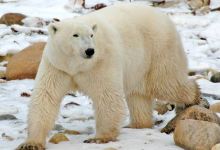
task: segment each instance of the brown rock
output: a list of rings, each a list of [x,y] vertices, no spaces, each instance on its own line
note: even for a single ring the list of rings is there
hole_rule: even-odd
[[[26,48],[12,57],[9,61],[7,66],[6,73],[6,78],[7,80],[24,79],[26,78],[33,79],[35,78],[41,59],[42,53],[46,43],[44,42],[38,42],[40,43],[35,43],[32,45]]]
[[[220,113],[220,103],[214,103],[216,104],[212,104],[210,107],[210,110],[214,111],[212,112]]]
[[[190,150],[209,150],[216,144],[220,142],[220,127],[218,124],[205,121],[194,120],[190,119],[185,119],[187,120],[182,120],[178,122],[176,128],[174,132],[174,138],[175,144],[185,149]]]
[[[175,107],[176,106],[167,102],[160,101],[156,100],[158,101],[155,101],[154,107],[154,111],[155,109],[158,113],[159,114],[163,115],[164,114],[169,111],[172,111]]]
[[[57,144],[64,141],[69,141],[69,139],[62,133],[58,133],[54,135],[53,135],[49,141],[51,143]]]
[[[174,131],[175,128],[177,123],[181,120],[189,119],[200,120],[210,122],[216,123],[220,125],[220,118],[214,113],[210,110],[203,107],[202,107],[195,105],[196,106],[192,106],[181,112],[177,115],[169,122],[168,123],[161,131],[162,132],[164,132],[168,134]]]
[[[199,106],[209,109],[210,105],[207,99],[200,96],[199,98],[199,102],[196,104]],[[176,104],[176,110],[175,108],[176,114],[178,114],[182,111],[188,108],[189,107],[193,106],[192,105],[178,104]]]
[[[25,17],[26,19],[26,16],[22,14],[18,13],[7,13],[3,15],[0,19],[0,24],[4,24],[9,25],[17,24],[22,25],[23,24],[22,21]]]
[[[30,97],[31,95],[31,94],[26,92],[22,92],[21,95],[21,97]]]
[[[187,0],[187,3],[192,10],[194,11],[200,9],[202,7],[210,5],[210,0]]]
[[[107,5],[103,3],[98,3],[100,4],[97,4],[91,8],[97,10],[107,7]]]
[[[80,132],[73,130],[65,130],[64,132],[65,134],[78,135],[80,134]]]

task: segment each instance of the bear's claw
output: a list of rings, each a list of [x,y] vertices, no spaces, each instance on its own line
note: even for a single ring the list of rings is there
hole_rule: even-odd
[[[89,139],[84,141],[84,143],[93,143],[100,144],[107,143],[111,141],[116,141],[116,139],[108,138],[91,138]]]
[[[25,144],[20,144],[22,145],[18,146],[19,147],[15,149],[17,150],[45,150],[45,149],[41,144],[29,143],[23,143]]]

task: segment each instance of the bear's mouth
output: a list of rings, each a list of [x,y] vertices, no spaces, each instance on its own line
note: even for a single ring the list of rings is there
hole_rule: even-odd
[[[85,59],[92,59],[94,55],[89,56],[85,54],[80,55]]]
[[[90,56],[87,56],[87,55],[83,58],[87,59],[91,59],[93,56],[94,55]]]

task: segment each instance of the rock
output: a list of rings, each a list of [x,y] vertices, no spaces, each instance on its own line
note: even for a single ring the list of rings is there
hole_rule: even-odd
[[[154,124],[155,125],[159,125],[165,121],[163,120],[156,120]]]
[[[172,111],[175,107],[176,106],[167,102],[159,101],[155,101],[154,107],[154,111],[155,109],[158,113],[158,114],[162,115],[166,113],[168,111]]]
[[[107,5],[103,3],[99,3],[94,6],[90,8],[93,8],[91,9],[97,10],[107,7]]]
[[[198,104],[196,105],[209,109],[210,105],[207,99],[202,97],[200,97],[200,100]],[[181,104],[177,104],[175,108],[177,109],[175,109],[176,113],[177,114],[178,114],[189,107],[191,106],[189,105]]]
[[[0,79],[0,83],[6,83],[7,81],[3,79]]]
[[[105,150],[117,150],[117,149],[110,147],[108,148],[102,149]]]
[[[21,97],[30,97],[31,95],[31,94],[26,92],[22,92],[21,95]]]
[[[220,103],[214,103],[216,104],[212,104],[210,107],[210,111],[211,110],[216,113],[220,113]]]
[[[9,60],[6,71],[6,78],[7,80],[26,79],[26,78],[33,79],[35,78],[41,59],[42,53],[46,43],[44,42],[37,42],[39,43],[34,43],[34,44],[26,48],[20,52],[16,54]]]
[[[220,82],[220,72],[216,73],[213,75],[212,76],[210,80],[212,80],[210,81],[216,83]]]
[[[55,124],[54,128],[52,129],[55,130],[60,131],[64,130],[64,127],[63,126],[59,124]]]
[[[182,120],[178,122],[174,132],[174,138],[175,144],[185,149],[190,150],[209,150],[216,144],[220,142],[220,127],[218,124],[205,121],[194,120],[190,119],[185,119],[187,120]]]
[[[218,144],[217,144],[214,146],[213,146],[211,150],[220,150],[220,143]]]
[[[210,107],[210,105],[207,99],[203,97],[200,97],[200,101],[198,105],[199,106],[209,109]]]
[[[64,141],[69,141],[69,139],[62,133],[58,133],[54,135],[53,135],[49,141],[51,143],[57,144]]]
[[[164,0],[152,0],[152,4],[154,7],[162,5],[165,5],[166,1]]]
[[[80,106],[80,104],[74,102],[70,102],[64,105],[65,109],[66,108],[74,106]]]
[[[6,76],[5,71],[0,70],[0,79],[2,79],[6,78]]]
[[[196,106],[192,106],[183,111],[178,114],[170,121],[168,123],[161,131],[163,134],[163,132],[168,134],[174,131],[175,128],[177,123],[181,120],[189,119],[200,120],[210,122],[212,122],[220,125],[220,118],[214,113],[210,110],[203,107],[202,107],[195,105]]]
[[[71,93],[67,93],[68,96],[77,97],[74,93],[70,92]],[[79,104],[78,103],[78,105],[79,105]]]
[[[204,6],[194,12],[193,13],[197,15],[203,15],[208,14],[211,10],[209,6]]]
[[[190,76],[195,76],[196,74],[196,72],[194,71],[189,71],[188,74]]]
[[[80,134],[80,132],[73,130],[65,130],[64,132],[65,134],[78,135]]]
[[[5,134],[7,133],[2,133],[1,138],[2,136],[2,139],[9,141],[13,141],[14,139],[14,138],[8,135]]]
[[[192,10],[195,11],[205,6],[209,6],[210,4],[210,0],[187,0],[187,3]]]
[[[18,13],[7,13],[3,15],[0,19],[0,24],[12,25],[15,24],[23,25],[22,21],[25,17],[26,19],[26,16],[22,14]]]
[[[8,114],[4,114],[6,115],[0,115],[0,121],[7,120],[16,120],[17,119],[14,115]]]

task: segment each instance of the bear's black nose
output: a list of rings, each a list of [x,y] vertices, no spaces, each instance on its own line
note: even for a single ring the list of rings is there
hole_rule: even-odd
[[[88,58],[91,58],[94,53],[95,52],[93,48],[88,48],[85,52]]]

